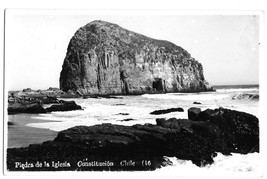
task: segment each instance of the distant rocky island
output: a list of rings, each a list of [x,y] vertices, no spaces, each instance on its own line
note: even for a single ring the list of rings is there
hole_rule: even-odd
[[[103,21],[98,20],[89,23],[76,31],[69,44],[60,75],[60,89],[65,92],[72,92],[82,95],[111,95],[116,94],[123,95],[153,93],[182,92],[196,92],[213,90],[205,79],[203,73],[203,66],[197,61],[184,49],[168,41],[153,39],[137,33],[124,29],[118,25]]]

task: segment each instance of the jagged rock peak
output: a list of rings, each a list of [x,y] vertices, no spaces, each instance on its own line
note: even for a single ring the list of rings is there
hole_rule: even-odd
[[[79,28],[71,39],[68,48],[60,76],[60,89],[66,92],[73,91],[81,95],[92,94],[135,94],[152,93],[175,92],[185,92],[206,91],[211,89],[208,85],[204,78],[202,65],[198,62],[184,49],[170,42],[162,40],[156,40],[123,28],[118,25],[103,21],[97,20],[89,23],[83,27]]]

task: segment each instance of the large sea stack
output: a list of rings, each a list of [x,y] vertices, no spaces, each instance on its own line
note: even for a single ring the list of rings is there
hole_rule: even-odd
[[[195,92],[211,90],[203,75],[203,66],[198,62],[184,49],[168,41],[153,39],[137,33],[127,30],[115,24],[98,20],[90,23],[78,29],[70,41],[60,76],[60,89],[66,92],[71,91],[79,94],[86,95],[95,94],[99,95],[116,94],[134,94],[153,93],[176,92]]]

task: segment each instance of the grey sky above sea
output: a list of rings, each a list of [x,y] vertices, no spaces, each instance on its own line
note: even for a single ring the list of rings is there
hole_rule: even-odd
[[[29,87],[33,89],[46,89],[49,87],[59,87],[59,79],[60,73],[70,39],[79,28],[94,20],[102,20],[117,24],[124,28],[147,36],[152,38],[170,41],[186,50],[198,61],[203,64],[205,79],[212,85],[259,84],[259,16],[253,14],[249,15],[227,14],[220,15],[188,14],[166,13],[163,12],[151,13],[137,11],[125,12],[106,12],[79,11],[45,10],[7,10],[5,22],[5,69],[6,83],[8,90],[17,90]]]

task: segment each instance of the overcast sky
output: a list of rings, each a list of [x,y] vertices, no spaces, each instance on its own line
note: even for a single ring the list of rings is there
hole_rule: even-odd
[[[33,89],[46,89],[49,87],[59,87],[59,77],[69,41],[76,31],[79,28],[94,20],[103,20],[117,24],[126,29],[157,39],[168,40],[180,46],[186,50],[198,61],[203,64],[205,79],[212,85],[254,84],[258,84],[259,46],[259,16],[254,14],[246,15],[235,14],[211,15],[170,12],[127,11],[89,11],[37,10],[7,10],[5,23],[5,57],[6,81],[8,90],[18,90],[29,87]]]

